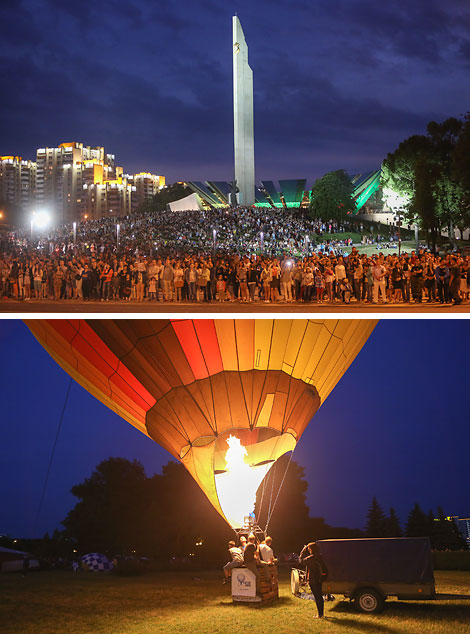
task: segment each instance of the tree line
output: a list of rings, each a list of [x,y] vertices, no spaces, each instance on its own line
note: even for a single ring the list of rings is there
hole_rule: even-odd
[[[426,514],[417,502],[409,513],[404,529],[402,529],[394,508],[390,508],[388,515],[383,511],[375,496],[373,498],[367,516],[365,535],[369,537],[430,537],[431,547],[435,550],[461,550],[466,548],[466,543],[453,519],[445,515],[442,508],[438,507],[436,514],[431,510]]]
[[[112,457],[98,464],[91,475],[70,490],[78,500],[62,522],[63,528],[33,543],[1,544],[11,547],[24,549],[46,559],[62,558],[71,559],[89,552],[103,552],[112,558],[116,555],[146,557],[163,562],[186,560],[202,566],[219,565],[227,558],[227,541],[234,538],[234,532],[216,511],[183,465],[170,460],[163,468],[161,473],[148,477],[141,462]],[[276,553],[298,553],[302,545],[312,540],[369,537],[429,536],[435,549],[460,549],[466,546],[454,522],[446,520],[440,508],[436,517],[431,513],[426,515],[417,504],[410,513],[404,532],[393,508],[386,516],[375,497],[369,509],[365,530],[331,526],[321,517],[311,517],[306,498],[308,485],[305,479],[304,468],[284,455],[273,466],[258,493],[255,511],[260,528],[266,528],[273,538]]]
[[[234,532],[216,511],[182,464],[171,461],[162,468],[162,473],[147,477],[141,462],[112,457],[98,464],[91,476],[73,487],[71,491],[78,501],[62,522],[63,529],[55,531],[53,537],[46,536],[39,547],[49,556],[71,557],[94,551],[115,555],[147,557],[162,561],[189,557],[195,563],[220,565],[227,557],[227,541],[234,538]],[[322,517],[310,517],[306,500],[307,484],[302,467],[285,456],[278,460],[267,477],[263,496],[260,488],[255,511],[264,530],[269,516],[269,533],[273,536],[276,553],[297,553],[306,542],[315,539],[360,537],[361,530],[329,526]]]

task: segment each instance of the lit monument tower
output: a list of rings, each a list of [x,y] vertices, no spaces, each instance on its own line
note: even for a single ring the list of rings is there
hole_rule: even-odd
[[[235,164],[235,177],[239,191],[238,196],[238,203],[244,205],[252,205],[255,201],[254,147],[253,108],[253,74],[248,62],[248,49],[243,31],[238,16],[233,16],[233,70],[234,92],[234,142]]]

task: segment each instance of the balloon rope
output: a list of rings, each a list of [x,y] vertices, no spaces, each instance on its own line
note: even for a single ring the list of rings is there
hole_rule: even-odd
[[[67,392],[58,426],[47,471],[45,480],[40,501],[36,516],[34,523],[34,528],[33,532],[36,533],[37,524],[42,508],[43,502],[44,502],[47,485],[54,456],[59,435],[63,420],[66,407],[68,400],[71,387],[72,383],[72,377],[70,377],[70,381],[68,387]]]
[[[271,508],[271,500],[270,503],[270,513],[268,516],[266,527],[266,531],[265,532],[267,533],[268,528],[270,520],[274,511],[278,498],[286,477],[289,466],[293,456],[293,453],[295,449],[295,446],[292,451],[287,465],[280,485],[273,505],[272,506],[272,511]],[[272,492],[271,490],[271,494],[272,496]]]
[[[265,531],[266,536],[267,534],[268,528],[271,515],[271,508],[272,502],[273,492],[275,477],[275,472],[277,464],[275,462],[272,469],[272,480],[270,498],[266,524]]]
[[[266,485],[269,475],[267,473],[266,475],[263,479],[263,484],[261,498],[258,511],[258,521],[262,520],[261,519],[261,516],[264,498],[265,493]]]

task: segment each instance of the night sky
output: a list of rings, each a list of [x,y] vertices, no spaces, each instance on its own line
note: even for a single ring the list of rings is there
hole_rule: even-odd
[[[309,182],[330,170],[343,168],[350,172],[376,169],[389,151],[410,134],[423,134],[427,122],[465,114],[470,105],[470,5],[467,0],[398,0],[383,4],[370,0],[243,0],[223,3],[212,0],[161,2],[153,0],[114,0],[67,2],[60,0],[9,0],[0,6],[0,70],[2,97],[0,104],[0,153],[35,158],[35,149],[68,141],[104,146],[129,173],[144,170],[166,175],[168,180],[232,179],[233,165],[232,64],[232,15],[237,11],[249,46],[249,60],[254,72],[256,179],[307,178]]]
[[[364,528],[367,510],[374,494],[385,509],[394,506],[403,521],[416,501],[427,511],[441,505],[446,513],[468,517],[470,506],[468,491],[468,448],[470,444],[470,427],[468,423],[468,364],[465,354],[469,331],[469,320],[409,320],[385,319],[380,322],[352,365],[311,422],[294,453],[294,459],[305,467],[311,516],[322,516],[329,524]],[[111,456],[137,459],[143,463],[148,476],[160,471],[171,456],[73,382],[58,441],[41,515],[35,528],[35,520],[70,378],[41,347],[24,324],[17,320],[0,320],[0,396],[1,400],[0,485],[0,533],[18,537],[40,536],[58,526],[76,500],[70,493],[71,487],[89,477],[98,463]]]

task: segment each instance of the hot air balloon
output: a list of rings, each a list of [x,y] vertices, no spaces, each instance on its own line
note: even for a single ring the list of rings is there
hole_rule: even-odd
[[[270,468],[279,457],[293,450],[313,416],[353,361],[376,325],[374,320],[240,319],[109,320],[27,320],[27,324],[37,339],[58,363],[79,383],[115,412],[166,449],[186,467],[216,509],[234,529],[240,528],[253,507],[257,488]]]

